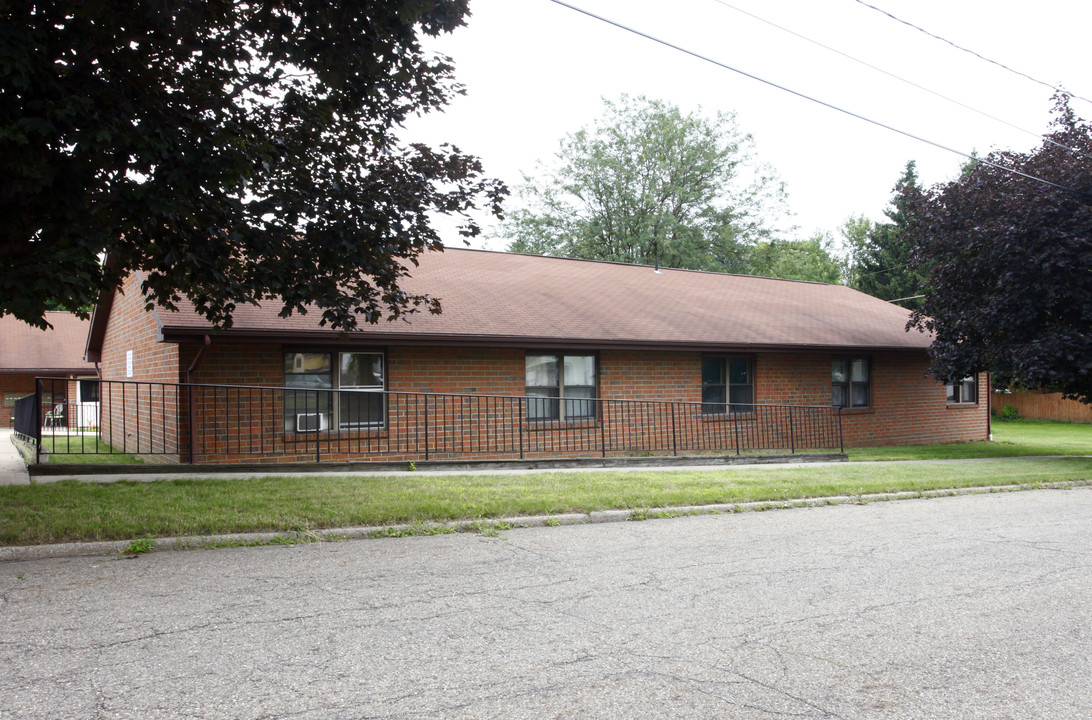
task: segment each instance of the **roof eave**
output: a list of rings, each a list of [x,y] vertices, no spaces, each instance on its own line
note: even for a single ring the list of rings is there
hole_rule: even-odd
[[[240,330],[211,332],[212,336],[224,341],[250,344],[266,342],[285,344],[304,344],[311,343],[370,346],[499,347],[507,348],[599,350],[603,349],[717,352],[858,352],[927,353],[927,346],[889,345],[717,342],[599,338],[534,337],[529,336],[422,333],[339,333],[332,331]],[[175,343],[202,340],[210,331],[206,328],[163,326],[162,341]]]

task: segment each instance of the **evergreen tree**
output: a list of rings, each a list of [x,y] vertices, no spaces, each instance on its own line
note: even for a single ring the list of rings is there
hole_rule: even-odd
[[[903,174],[895,186],[891,203],[884,213],[890,222],[872,223],[862,218],[851,218],[842,229],[850,250],[850,264],[847,281],[850,286],[868,294],[889,301],[895,300],[904,307],[915,309],[921,306],[920,296],[924,293],[927,268],[914,268],[912,255],[913,241],[906,229],[912,219],[908,206],[923,192],[918,180],[915,161],[911,160],[907,164]]]

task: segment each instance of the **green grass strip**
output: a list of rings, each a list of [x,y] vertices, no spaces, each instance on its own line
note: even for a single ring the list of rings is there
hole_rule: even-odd
[[[1092,455],[1092,424],[1026,420],[1000,421],[995,419],[992,425],[994,442],[986,442],[848,449],[850,462],[865,461],[986,458],[1057,455]]]
[[[127,481],[105,484],[71,481],[0,487],[0,544],[27,544],[258,532],[288,532],[301,528],[316,529],[441,521],[471,521],[485,518],[760,501],[1017,484],[1092,480],[1092,457],[997,461],[815,466],[754,469],[713,469],[691,472],[671,471],[556,473],[545,474],[432,476],[416,473],[379,477],[266,477],[248,480],[187,479],[146,482]]]

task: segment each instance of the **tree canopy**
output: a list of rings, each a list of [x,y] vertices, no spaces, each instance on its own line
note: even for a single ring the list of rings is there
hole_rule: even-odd
[[[913,240],[907,230],[910,221],[909,206],[913,199],[923,191],[918,180],[915,162],[911,160],[907,164],[902,175],[894,187],[892,202],[884,213],[890,222],[874,223],[863,217],[850,218],[841,230],[847,242],[849,253],[847,285],[868,294],[913,309],[921,306],[920,296],[924,292],[927,272],[912,261]]]
[[[696,269],[746,273],[748,248],[772,237],[771,219],[784,211],[785,191],[770,169],[754,160],[752,138],[738,129],[733,114],[719,113],[712,117],[686,112],[663,101],[624,96],[618,101],[604,100],[604,114],[597,122],[563,138],[553,166],[544,168],[534,177],[525,176],[519,191],[523,206],[513,211],[500,232],[512,240],[510,251]]]
[[[418,37],[452,31],[465,21],[467,0],[391,0],[383,2],[300,0],[278,3],[240,3],[233,0],[77,1],[0,0],[0,303],[0,310],[42,327],[47,306],[80,311],[117,286],[130,271],[141,270],[147,297],[171,309],[185,294],[212,323],[228,328],[236,305],[267,300],[283,303],[283,315],[315,307],[329,326],[344,329],[422,309],[440,311],[438,299],[403,293],[398,284],[420,251],[442,247],[428,220],[432,212],[464,217],[461,233],[470,237],[480,232],[467,211],[483,202],[497,212],[504,184],[483,178],[479,162],[454,147],[402,143],[396,133],[408,116],[441,109],[460,88],[449,59],[424,53]]]
[[[928,290],[922,306],[913,316],[911,325],[936,333],[932,349],[932,374],[943,380],[955,380],[986,369],[1022,385],[1054,389],[1087,403],[1092,401],[1092,126],[1075,116],[1064,96],[1057,97],[1052,130],[1040,147],[1028,153],[994,152],[965,168],[961,178],[925,191],[910,203],[910,229],[917,266],[929,269]],[[996,166],[1008,167],[1032,177],[1017,176]]]

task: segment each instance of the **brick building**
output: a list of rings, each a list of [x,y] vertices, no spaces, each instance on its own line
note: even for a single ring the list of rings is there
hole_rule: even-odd
[[[42,330],[27,324],[10,315],[0,317],[0,396],[2,403],[0,414],[0,427],[12,428],[15,400],[35,394],[35,377],[65,378],[67,382],[50,382],[45,389],[46,412],[51,422],[90,426],[97,416],[97,373],[93,364],[83,360],[90,321],[67,312],[46,312],[45,319],[53,328]]]
[[[358,458],[364,441],[386,440],[388,449],[367,456],[414,460],[414,452],[391,444],[408,421],[410,393],[518,397],[519,404],[493,413],[464,432],[501,433],[488,424],[501,419],[526,442],[531,433],[542,455],[569,452],[550,438],[585,436],[594,445],[607,411],[600,399],[692,402],[694,420],[704,434],[728,427],[738,435],[760,405],[840,406],[845,446],[974,441],[989,437],[986,374],[948,387],[927,377],[929,336],[906,329],[906,310],[842,286],[450,248],[423,256],[402,285],[409,292],[423,292],[441,299],[444,313],[416,315],[343,334],[319,326],[316,313],[278,318],[279,306],[237,308],[232,329],[217,332],[184,301],[177,313],[158,308],[145,310],[137,275],[95,310],[88,342],[88,359],[99,363],[103,380],[149,383],[130,391],[155,398],[155,382],[292,389],[275,395],[225,390],[220,399],[163,396],[141,419],[131,406],[103,427],[118,447],[130,436],[159,437],[157,448],[185,461],[191,433],[214,437],[219,445],[204,443],[197,461],[274,461],[307,459],[284,446],[303,437],[346,460]],[[650,416],[640,433],[666,432],[666,425]],[[219,452],[250,439],[253,452]],[[346,433],[359,444],[343,445]]]

